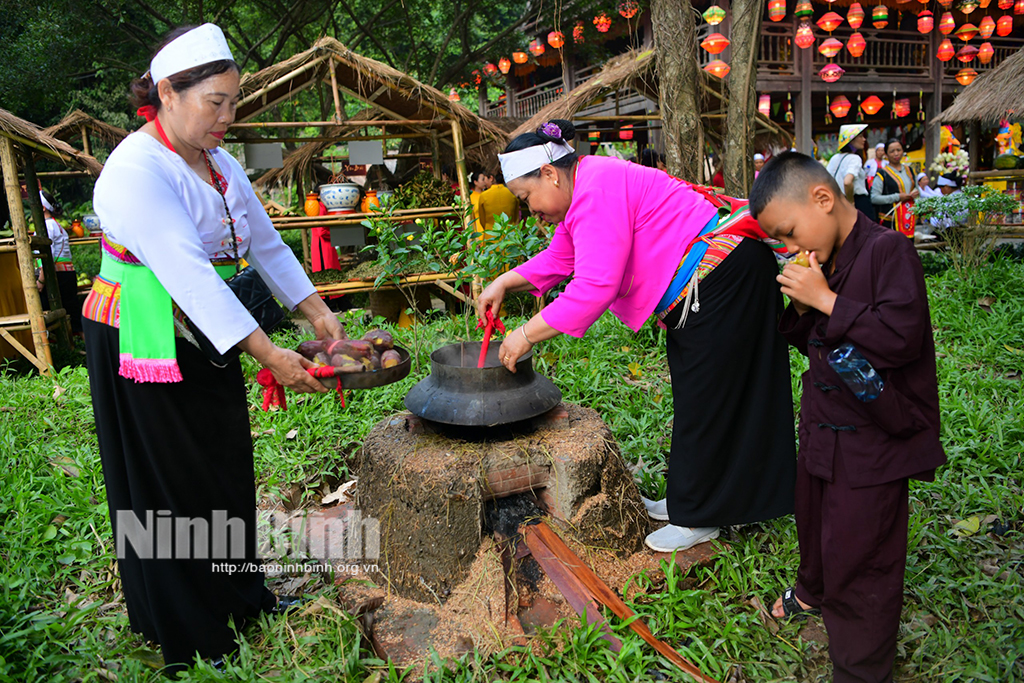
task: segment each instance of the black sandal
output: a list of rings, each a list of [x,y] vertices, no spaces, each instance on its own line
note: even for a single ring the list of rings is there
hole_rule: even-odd
[[[785,590],[782,596],[782,605],[785,618],[800,617],[805,617],[811,615],[819,615],[821,612],[820,608],[815,607],[805,608],[801,606],[795,594],[795,588],[791,587]]]

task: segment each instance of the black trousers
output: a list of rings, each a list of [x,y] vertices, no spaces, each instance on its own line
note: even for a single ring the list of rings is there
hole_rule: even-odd
[[[850,488],[842,454],[836,453],[832,483],[808,474],[802,460],[798,466],[796,498],[796,519],[800,551],[800,563],[796,593],[804,603],[819,607],[829,636],[829,650],[834,670],[834,683],[887,683],[893,680],[893,669],[902,604],[908,530],[908,479],[870,487]]]
[[[132,630],[160,644],[166,664],[182,668],[197,656],[216,658],[237,648],[229,617],[239,627],[277,602],[266,586],[261,568],[245,565],[256,562],[256,508],[252,445],[244,380],[238,359],[222,370],[212,366],[198,350],[179,338],[176,355],[184,381],[177,383],[141,383],[119,376],[118,329],[85,319],[88,371],[109,510],[115,538],[122,540],[118,566]],[[135,520],[147,529],[155,528],[152,559],[140,559],[148,546],[126,541],[129,528],[138,529]],[[178,520],[209,527],[208,544],[201,544],[195,535],[178,537]],[[168,546],[160,525],[174,526],[174,546]],[[227,535],[218,544],[218,527]]]
[[[75,271],[57,271],[56,276],[62,304],[68,315],[72,331],[76,333],[82,332],[81,301],[79,300],[77,286],[77,276]],[[42,308],[49,311],[49,298],[45,286],[41,296]]]
[[[690,527],[717,526],[757,522],[792,513],[796,462],[793,406],[787,343],[778,331],[778,321],[783,309],[782,296],[775,278],[780,270],[768,245],[747,238],[699,284],[699,312],[690,312],[683,329],[674,329],[681,315],[682,302],[666,317],[668,362],[672,379],[674,410],[672,439],[667,480],[667,505],[671,524]]]

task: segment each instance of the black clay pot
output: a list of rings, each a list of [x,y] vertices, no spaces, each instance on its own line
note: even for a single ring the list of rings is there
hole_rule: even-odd
[[[543,414],[561,402],[561,392],[549,379],[534,372],[531,351],[520,358],[516,364],[517,372],[513,374],[498,362],[500,339],[491,341],[484,368],[477,368],[482,342],[467,342],[441,347],[431,354],[431,375],[417,383],[405,398],[405,406],[419,417],[439,423],[468,426],[492,426],[514,423]]]

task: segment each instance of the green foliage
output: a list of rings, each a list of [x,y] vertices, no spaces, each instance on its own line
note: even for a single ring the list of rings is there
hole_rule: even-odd
[[[475,276],[486,282],[492,280],[505,271],[516,267],[541,251],[547,244],[547,240],[539,235],[537,218],[531,216],[520,222],[514,222],[503,213],[495,217],[492,227],[475,233],[469,242],[464,273],[470,276]]]
[[[434,177],[432,173],[427,171],[421,171],[413,179],[397,188],[388,203],[388,209],[395,210],[429,208],[451,206],[455,198],[454,192],[448,182]]]
[[[1020,204],[1015,199],[1001,192],[984,185],[965,186],[960,191],[947,195],[932,197],[915,202],[913,209],[914,214],[921,219],[935,219],[961,222],[972,221],[980,214],[991,220],[994,215],[1003,215],[1016,210]]]

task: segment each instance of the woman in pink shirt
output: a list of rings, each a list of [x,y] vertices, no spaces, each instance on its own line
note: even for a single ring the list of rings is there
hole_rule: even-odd
[[[507,292],[530,291],[539,296],[572,275],[564,293],[504,340],[498,355],[509,369],[537,343],[563,333],[581,338],[606,309],[636,332],[655,313],[668,329],[667,349],[674,394],[674,415],[666,500],[644,501],[652,518],[672,522],[647,536],[647,545],[660,552],[683,549],[718,536],[720,526],[757,522],[792,512],[795,474],[794,425],[787,346],[776,329],[783,302],[775,278],[779,271],[770,248],[760,241],[729,232],[736,224],[731,217],[720,222],[717,207],[691,186],[660,171],[609,157],[578,157],[570,144],[576,131],[570,122],[557,120],[514,139],[500,158],[507,186],[538,218],[557,226],[548,248],[526,263],[494,280],[478,298],[478,313],[497,312]]]

